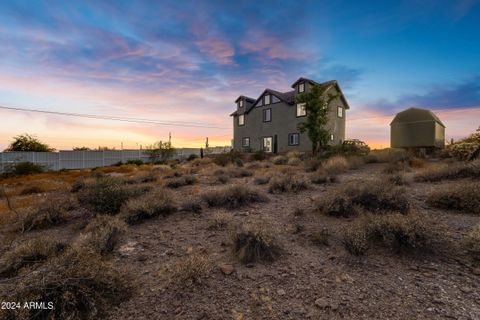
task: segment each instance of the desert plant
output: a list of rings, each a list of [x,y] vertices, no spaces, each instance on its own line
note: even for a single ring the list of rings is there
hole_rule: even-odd
[[[346,250],[353,255],[357,256],[364,255],[367,251],[369,246],[368,245],[367,230],[365,230],[365,226],[358,222],[344,229],[343,234],[343,238],[342,242]]]
[[[35,208],[29,208],[16,217],[16,222],[17,228],[23,232],[34,230],[42,229],[57,225],[65,222],[68,218],[67,212],[73,208],[73,205],[69,198],[54,197],[50,197]]]
[[[116,217],[113,217],[102,215],[96,217],[87,225],[78,242],[82,246],[87,250],[91,250],[102,255],[107,254],[113,251],[117,245],[122,234],[126,232],[127,226],[122,220]]]
[[[209,220],[209,222],[208,229],[213,230],[218,230],[226,228],[232,221],[232,214],[225,212],[215,212]]]
[[[166,142],[158,141],[152,145],[147,147],[146,151],[149,156],[150,160],[155,163],[164,163],[169,159],[172,157],[175,152],[175,148],[172,146],[171,142]]]
[[[309,237],[311,242],[316,245],[327,246],[329,245],[330,233],[328,229],[324,227],[322,229],[311,233]]]
[[[124,182],[128,183],[126,184],[130,184],[149,183],[154,182],[158,180],[158,176],[155,173],[151,172],[147,172],[134,176]]]
[[[401,186],[408,185],[409,183],[404,174],[398,173],[393,173],[395,174],[390,174],[385,177],[387,178],[385,178],[388,184],[396,185],[397,186]]]
[[[139,166],[144,164],[143,160],[139,159],[130,159],[132,160],[127,160],[126,163],[128,165],[135,165]]]
[[[273,164],[278,165],[284,165],[288,163],[288,159],[287,157],[282,155],[280,155],[273,157],[271,160]]]
[[[35,137],[31,135],[27,134],[22,134],[24,135],[20,135],[13,137],[14,141],[11,143],[5,151],[21,151],[42,152],[51,152],[56,150],[41,142]]]
[[[266,158],[266,154],[263,150],[259,150],[255,152],[254,152],[252,156],[253,160],[260,161],[265,160]]]
[[[174,201],[172,193],[164,189],[158,189],[135,199],[128,200],[122,208],[119,216],[124,219],[129,224],[136,224],[148,219],[161,215],[164,216],[171,214],[177,210],[176,202]]]
[[[180,207],[182,211],[186,211],[195,213],[199,213],[202,212],[202,203],[201,199],[195,198],[186,198],[188,199],[184,200]]]
[[[307,158],[304,162],[305,171],[308,172],[313,172],[317,170],[322,166],[322,162],[321,159],[314,157],[310,157],[312,158]]]
[[[229,175],[223,174],[216,177],[216,182],[220,183],[221,184],[226,184],[230,179]]]
[[[436,190],[430,193],[426,201],[431,205],[438,208],[451,209],[462,211],[475,214],[480,214],[480,183],[476,182],[467,182],[463,183],[455,183],[441,189]]]
[[[308,181],[302,176],[291,173],[282,174],[278,175],[272,177],[269,183],[269,192],[272,193],[295,192],[303,191],[309,188]]]
[[[443,180],[452,180],[466,178],[480,178],[480,159],[470,162],[460,162],[448,165],[439,166],[432,168],[426,170],[418,174],[414,178],[414,180],[420,182],[435,182]]]
[[[231,168],[228,170],[228,174],[233,178],[236,178],[249,177],[253,175],[252,171],[242,168]]]
[[[177,188],[189,185],[193,185],[197,180],[193,175],[186,175],[179,178],[170,180],[171,181],[166,182],[165,186],[169,188]]]
[[[43,188],[40,186],[34,185],[30,185],[32,186],[27,186],[22,189],[19,194],[20,195],[27,195],[36,194],[44,192]]]
[[[314,173],[310,175],[310,181],[315,184],[333,183],[337,181],[337,176],[334,174],[330,174],[326,172],[323,168],[321,168]]]
[[[297,166],[301,164],[301,162],[300,158],[296,157],[293,157],[288,159],[288,163],[287,164],[291,166]]]
[[[41,165],[30,162],[18,162],[8,165],[6,165],[4,169],[4,175],[28,175],[33,174],[40,173],[44,172],[44,167]]]
[[[257,191],[251,189],[243,185],[237,185],[233,186],[225,187],[221,189],[208,191],[202,194],[202,198],[208,206],[213,207],[224,207],[230,209],[234,209],[250,204],[258,202],[263,202],[268,201],[266,197]]]
[[[348,162],[346,158],[342,156],[335,156],[326,160],[324,164],[323,165],[323,169],[327,174],[332,175],[337,175],[342,173],[348,170]]]
[[[181,287],[189,287],[200,284],[208,277],[212,270],[212,264],[208,257],[203,254],[195,253],[190,253],[189,255],[177,262],[174,266],[172,274],[170,278],[173,283]]]
[[[257,185],[261,185],[268,184],[271,178],[270,176],[259,176],[255,177],[253,182]]]
[[[86,185],[86,183],[85,178],[81,177],[77,179],[72,183],[70,190],[70,192],[75,193],[76,193],[83,189]]]
[[[349,169],[355,170],[361,168],[365,163],[365,161],[363,157],[359,156],[351,156],[347,158],[348,166]]]
[[[232,244],[233,242],[232,250],[234,255],[240,262],[245,264],[260,261],[272,261],[280,255],[281,251],[279,244],[274,236],[274,232],[263,223],[244,223],[235,230],[232,237]]]

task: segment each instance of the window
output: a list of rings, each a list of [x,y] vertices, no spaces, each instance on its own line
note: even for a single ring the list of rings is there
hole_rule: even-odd
[[[332,134],[330,134],[330,140],[333,141],[334,139],[334,135]]]
[[[267,95],[264,96],[264,105],[267,105],[271,103],[271,96],[267,94]]]
[[[304,84],[303,82],[299,84],[298,88],[298,92],[301,93],[305,91],[305,82]]]
[[[298,105],[297,103],[296,116],[299,117],[306,116],[306,103],[299,103]]]
[[[262,143],[263,141],[263,151],[266,152],[272,152],[273,146],[273,138],[271,137],[264,137]]]
[[[247,136],[246,138],[243,138],[242,141],[242,147],[250,147],[250,140]]]
[[[245,119],[243,114],[241,115],[239,115],[238,120],[238,124],[239,126],[243,126],[245,123]]]
[[[343,118],[343,108],[339,106],[337,108],[337,114],[339,118]]]
[[[244,101],[242,100],[239,101],[239,106],[240,108],[244,106]]]
[[[299,134],[297,133],[290,133],[288,136],[288,145],[292,146],[297,145],[299,145]]]
[[[272,114],[272,109],[271,108],[263,110],[263,122],[271,122]]]

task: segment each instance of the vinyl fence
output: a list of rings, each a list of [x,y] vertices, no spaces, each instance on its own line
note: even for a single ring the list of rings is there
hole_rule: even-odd
[[[92,168],[113,165],[119,162],[125,162],[129,160],[141,160],[145,162],[150,162],[150,157],[146,150],[107,150],[105,151],[70,151],[48,152],[0,152],[0,172],[2,172],[9,166],[15,163],[22,162],[30,162],[42,165],[46,170],[77,169]],[[200,156],[200,148],[179,148],[171,158],[174,159],[182,160],[193,154]],[[213,154],[218,154],[231,151],[231,147],[215,147],[204,149],[204,155]]]

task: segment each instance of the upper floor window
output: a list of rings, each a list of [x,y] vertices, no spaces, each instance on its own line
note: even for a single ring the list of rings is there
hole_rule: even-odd
[[[238,124],[239,126],[243,126],[245,123],[245,119],[243,114],[241,115],[239,115],[238,120]]]
[[[263,110],[263,122],[271,122],[272,114],[272,109],[271,108]]]
[[[299,117],[306,116],[306,103],[298,103],[296,107],[296,116]]]
[[[301,93],[305,91],[305,82],[304,84],[303,82],[299,84],[298,88],[298,92]]]
[[[288,136],[288,144],[292,146],[295,145],[299,145],[299,134],[297,133],[290,133]]]
[[[271,96],[268,94],[264,96],[264,104],[267,105],[271,103]]]
[[[244,101],[242,100],[239,101],[239,106],[240,108],[244,106]]]
[[[339,106],[337,108],[337,115],[339,118],[343,118],[343,108]]]
[[[334,139],[334,135],[332,134],[330,134],[330,140],[333,141]]]
[[[247,138],[243,138],[242,141],[242,147],[250,147],[250,138],[246,137]]]

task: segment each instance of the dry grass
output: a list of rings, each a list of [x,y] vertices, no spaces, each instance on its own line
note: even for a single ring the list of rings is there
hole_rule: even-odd
[[[217,176],[216,177],[215,179],[216,183],[221,184],[225,184],[229,182],[230,178],[231,177],[226,174],[222,174]]]
[[[358,156],[352,156],[347,158],[348,166],[349,169],[355,170],[359,169],[363,166],[365,165],[365,161],[364,157]]]
[[[452,164],[437,166],[427,169],[421,173],[417,174],[414,178],[415,181],[420,182],[435,182],[443,180],[452,180],[466,178],[480,178],[480,159],[470,162],[460,162]]]
[[[270,176],[256,176],[253,181],[255,185],[263,185],[268,184],[271,178]]]
[[[125,220],[129,224],[136,224],[148,219],[161,215],[164,216],[171,214],[177,210],[177,206],[172,193],[165,189],[156,189],[156,190],[134,199],[128,200],[121,210],[120,217]]]
[[[289,160],[288,157],[281,155],[280,155],[273,157],[271,160],[274,165],[285,165],[287,164]]]
[[[253,172],[250,170],[244,168],[232,167],[231,168],[230,167],[226,173],[230,176],[230,177],[235,178],[249,177],[253,175]]]
[[[208,191],[202,194],[202,198],[206,203],[210,207],[224,207],[230,209],[235,209],[247,205],[259,202],[263,202],[268,201],[266,197],[257,191],[251,189],[243,185],[234,185],[236,186],[225,187],[221,189]]]
[[[323,228],[320,230],[312,232],[309,236],[310,241],[314,244],[320,246],[327,246],[329,245],[330,233],[328,229],[327,228]]]
[[[79,239],[78,244],[88,250],[91,250],[102,255],[110,253],[116,248],[121,237],[127,229],[127,225],[120,218],[103,215],[101,215],[94,218],[86,227]]]
[[[305,171],[308,172],[312,172],[316,171],[322,166],[322,162],[319,158],[311,157],[312,158],[307,158],[304,162]]]
[[[309,184],[307,180],[302,176],[291,173],[287,173],[283,174],[279,174],[274,176],[270,179],[269,186],[269,192],[272,193],[297,192],[305,190],[309,188]]]
[[[480,224],[478,224],[478,225],[474,227],[470,233],[466,236],[465,243],[467,249],[471,256],[475,261],[480,263]]]
[[[232,240],[233,245],[232,250],[234,255],[240,262],[245,264],[260,261],[273,261],[280,255],[281,250],[274,235],[276,233],[267,227],[264,223],[244,223],[233,233]]]
[[[298,166],[303,162],[299,159],[301,158],[295,157],[290,157],[292,158],[288,158],[288,160],[287,164],[290,166]]]
[[[366,163],[381,163],[396,162],[400,160],[400,159],[404,159],[408,158],[408,156],[406,151],[402,149],[395,149],[391,148],[389,149],[373,150],[364,158]]]
[[[36,194],[45,192],[45,190],[40,186],[34,185],[30,185],[32,186],[27,186],[22,189],[19,193],[19,195],[23,196],[24,195]]]
[[[310,175],[310,181],[315,184],[333,183],[337,181],[337,176],[334,174],[330,174],[326,172],[322,167],[318,170]]]
[[[174,266],[173,271],[170,277],[172,283],[181,287],[190,287],[194,285],[202,284],[205,280],[210,274],[213,268],[212,263],[206,255],[197,253],[191,253],[184,258],[177,262]]]
[[[165,186],[169,188],[177,188],[181,187],[195,184],[197,181],[197,179],[192,175],[185,175],[179,178],[170,180],[167,182],[166,182]]]
[[[395,174],[390,174],[385,177],[387,184],[390,184],[398,186],[402,186],[409,185],[409,182],[405,176],[405,174],[397,173],[393,173]]]
[[[343,173],[347,171],[349,167],[349,164],[346,158],[342,156],[335,156],[326,160],[324,164],[323,165],[323,170],[329,175],[337,175]]]
[[[201,199],[192,197],[189,197],[183,201],[180,207],[180,210],[190,212],[197,213],[201,213],[202,211],[202,203]]]
[[[232,214],[227,212],[215,212],[209,220],[208,227],[208,229],[213,230],[219,230],[227,228],[232,222],[233,218]]]
[[[454,183],[437,190],[430,193],[426,201],[431,205],[438,208],[463,211],[467,213],[480,214],[480,182],[464,182],[462,183]]]

